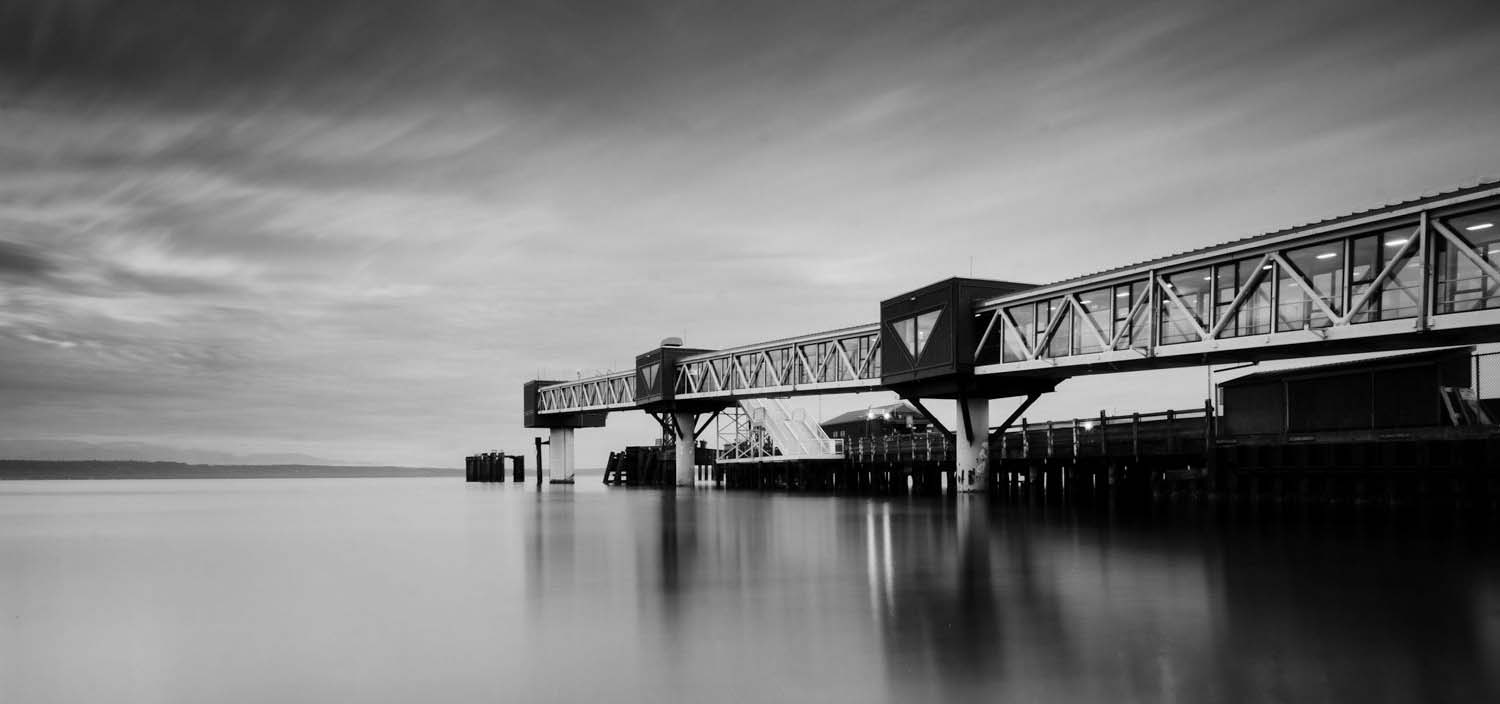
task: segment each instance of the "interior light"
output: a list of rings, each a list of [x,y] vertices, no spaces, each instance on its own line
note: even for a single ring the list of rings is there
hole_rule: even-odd
[[[1205,281],[1211,281],[1212,279],[1212,277],[1210,276],[1207,276],[1203,277],[1204,282]]]
[[[1267,264],[1267,265],[1262,266],[1262,270],[1266,270],[1267,271],[1272,270],[1273,266],[1271,264]]]
[[[1315,259],[1323,260],[1330,259],[1338,256],[1338,253],[1334,252],[1327,252],[1316,255]]]
[[[1467,226],[1465,229],[1469,231],[1474,231],[1488,229],[1493,227],[1494,223],[1482,223],[1470,226]]]
[[[1398,239],[1386,242],[1385,246],[1390,247],[1397,247],[1406,244],[1408,241],[1408,239]]]
[[[1129,297],[1129,291],[1123,291],[1125,292],[1120,292],[1116,294],[1116,298],[1125,298]]]
[[[1082,425],[1083,430],[1088,431],[1092,431],[1094,427],[1094,421],[1085,421]]]

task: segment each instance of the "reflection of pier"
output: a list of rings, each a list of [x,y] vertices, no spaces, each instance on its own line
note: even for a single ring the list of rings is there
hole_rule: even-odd
[[[661,666],[696,692],[711,692],[770,677],[793,699],[812,699],[836,684],[839,698],[896,701],[1269,701],[1278,700],[1493,701],[1500,691],[1489,663],[1499,653],[1492,608],[1500,601],[1500,584],[1490,577],[1494,557],[1451,542],[1437,551],[1410,525],[1380,522],[1346,526],[1290,521],[1225,526],[1223,517],[1078,514],[1057,506],[1028,506],[973,495],[946,502],[695,492],[612,492],[608,501],[570,492],[528,495],[527,539],[528,609],[542,618],[565,619],[574,630],[547,638],[555,652],[573,652],[581,643],[604,640],[615,670],[633,677]]]

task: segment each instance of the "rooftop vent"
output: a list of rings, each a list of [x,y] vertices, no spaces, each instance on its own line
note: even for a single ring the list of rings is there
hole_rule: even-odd
[[[661,347],[683,347],[683,341],[681,337],[674,337],[676,336],[664,338],[661,342]]]

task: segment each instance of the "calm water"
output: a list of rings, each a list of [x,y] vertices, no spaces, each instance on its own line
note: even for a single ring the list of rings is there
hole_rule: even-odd
[[[1145,520],[963,501],[846,499],[741,493],[608,490],[590,484],[538,494],[524,488],[424,478],[0,482],[0,702],[717,702],[788,701],[915,702],[1500,701],[1500,558],[1477,540],[1411,538],[1411,529],[1375,521],[1337,526],[1288,519],[1272,526],[1177,518]]]

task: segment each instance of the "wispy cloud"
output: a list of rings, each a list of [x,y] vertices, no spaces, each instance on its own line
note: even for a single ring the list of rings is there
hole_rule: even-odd
[[[0,359],[0,425],[20,434],[303,452],[362,461],[442,462],[480,446],[521,445],[517,392],[526,377],[625,364],[664,335],[687,333],[691,344],[727,345],[872,320],[879,298],[960,273],[1041,282],[1493,176],[1500,139],[1487,121],[1500,97],[1479,87],[1500,54],[1477,5],[1446,13],[1401,3],[924,3],[594,3],[178,1],[147,4],[101,1],[0,3]],[[584,441],[590,455],[651,428],[623,417]],[[1096,397],[1079,381],[1036,412],[1090,412]]]

